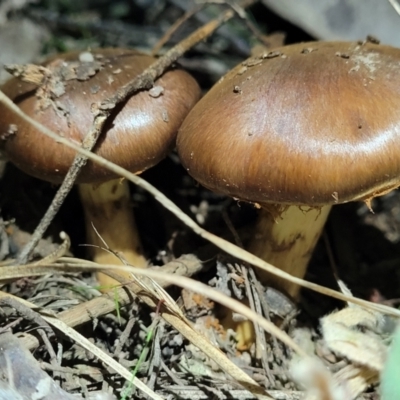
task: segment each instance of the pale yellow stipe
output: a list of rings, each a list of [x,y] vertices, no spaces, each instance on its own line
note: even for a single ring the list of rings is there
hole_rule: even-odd
[[[114,252],[118,253],[128,263],[136,267],[146,268],[147,264],[146,260],[143,254],[142,247],[136,225],[130,200],[129,187],[126,180],[117,179],[97,185],[89,184],[83,184],[79,185],[79,191],[85,214],[87,244],[94,246],[88,247],[92,260],[100,264],[115,264],[122,263],[115,255],[103,249],[107,247]],[[106,290],[119,283],[104,274],[98,273],[99,284]],[[130,277],[129,273],[120,271],[122,276]]]
[[[315,246],[322,232],[332,206],[325,206],[317,209],[304,207],[290,206],[278,215],[273,215],[268,209],[261,209],[257,223],[254,237],[249,246],[248,250],[255,255],[286,272],[296,277],[303,278]],[[294,299],[298,299],[300,287],[262,270],[257,270],[257,274],[263,285],[275,287]],[[236,328],[238,346],[250,348],[251,344],[255,342],[255,333],[251,322],[245,321],[239,323]]]
[[[305,207],[289,206],[278,216],[272,216],[268,210],[261,209],[255,232],[254,238],[250,244],[248,250],[255,255],[286,272],[296,277],[303,278],[306,272],[308,264],[313,253],[314,248],[322,232],[331,208],[331,206],[326,206],[319,208],[309,208]],[[279,289],[293,298],[298,298],[300,287],[292,283],[260,270],[257,273],[262,283]]]

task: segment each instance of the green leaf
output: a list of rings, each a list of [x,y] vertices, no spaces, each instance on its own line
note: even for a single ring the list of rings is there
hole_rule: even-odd
[[[387,358],[381,377],[381,400],[393,400],[400,399],[400,325],[396,331],[393,338],[392,342],[389,348]]]

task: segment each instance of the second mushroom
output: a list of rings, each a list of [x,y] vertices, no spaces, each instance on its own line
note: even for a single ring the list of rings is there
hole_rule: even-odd
[[[4,84],[1,90],[7,95],[27,114],[50,129],[76,143],[80,144],[93,123],[92,107],[111,96],[122,86],[132,80],[154,62],[154,58],[132,50],[120,49],[101,49],[89,52],[73,52],[56,56],[46,62],[40,67],[22,70],[20,78],[13,78]],[[200,90],[195,80],[187,73],[179,68],[172,68],[156,81],[152,90],[136,93],[114,109],[93,152],[135,173],[139,173],[153,166],[163,159],[174,146],[176,133],[183,119],[199,98]],[[129,264],[145,268],[146,262],[132,212],[128,184],[109,171],[89,161],[80,174],[77,181],[85,213],[87,237],[94,261],[104,264],[114,264],[118,261],[114,255],[102,250],[104,243],[114,252],[119,253]],[[3,105],[1,111],[0,125],[3,132],[14,130],[1,145],[10,160],[26,173],[53,183],[60,183],[71,165],[75,155],[74,151],[43,135],[24,121],[17,118]],[[100,283],[107,286],[116,283],[100,273]]]
[[[225,75],[191,111],[178,132],[177,146],[183,165],[196,180],[209,189],[256,205],[261,209],[253,238],[248,247],[251,252],[292,275],[302,278],[332,205],[359,200],[367,202],[398,187],[400,183],[400,120],[399,116],[400,100],[399,49],[368,42],[317,42],[297,44],[274,49],[247,60]],[[295,299],[299,296],[299,286],[259,270],[259,275],[264,284],[278,287]]]

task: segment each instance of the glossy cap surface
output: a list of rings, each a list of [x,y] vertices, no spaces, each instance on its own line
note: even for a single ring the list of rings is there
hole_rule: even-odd
[[[400,49],[371,43],[311,42],[278,48],[247,60],[225,75],[197,104],[189,114],[178,133],[177,146],[182,162],[188,173],[209,189],[250,202],[316,206],[339,203],[360,199],[369,199],[399,186],[400,180]]]
[[[55,132],[79,144],[91,127],[93,121],[92,106],[113,95],[117,89],[132,80],[154,62],[154,58],[131,50],[117,49],[100,49],[92,51],[88,61],[82,58],[82,53],[76,52],[57,55],[44,64],[57,78],[60,82],[49,81],[37,91],[36,87],[17,78],[13,78],[4,84],[2,89],[24,112]],[[155,88],[149,91],[142,91],[135,94],[113,111],[94,150],[95,153],[133,172],[146,170],[164,158],[174,145],[177,130],[184,118],[200,96],[200,90],[195,80],[183,70],[177,68],[169,70],[155,82]],[[61,182],[74,158],[74,151],[30,128],[25,122],[16,120],[8,110],[0,106],[0,129],[4,134],[13,123],[15,132],[0,143],[11,161],[28,174],[53,182]],[[114,178],[114,174],[89,161],[82,171],[78,179],[79,183],[101,182]]]

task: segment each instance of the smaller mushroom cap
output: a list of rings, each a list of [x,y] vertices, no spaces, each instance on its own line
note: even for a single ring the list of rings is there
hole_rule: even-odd
[[[92,107],[111,96],[122,86],[132,80],[154,62],[155,58],[132,50],[118,49],[100,49],[87,53],[72,52],[58,55],[45,62],[44,83],[38,87],[13,77],[0,88],[26,113],[53,131],[79,144],[91,127],[93,120]],[[195,80],[186,72],[178,68],[172,68],[156,81],[153,89],[136,93],[113,111],[94,150],[95,153],[133,172],[143,171],[151,167],[164,158],[174,145],[177,130],[184,118],[200,96],[200,89]],[[74,151],[34,130],[26,123],[17,119],[7,108],[0,105],[0,131],[6,139],[0,145],[12,162],[25,172],[38,178],[57,183],[62,181],[73,161],[75,155]],[[89,161],[78,177],[78,183],[104,182],[115,177],[113,173]]]
[[[250,202],[316,206],[346,202],[361,199],[366,200],[400,186],[400,70],[400,49],[371,43],[313,42],[282,47],[249,59],[236,67],[221,79],[197,104],[188,115],[178,133],[177,148],[184,166],[193,177],[209,189]]]

